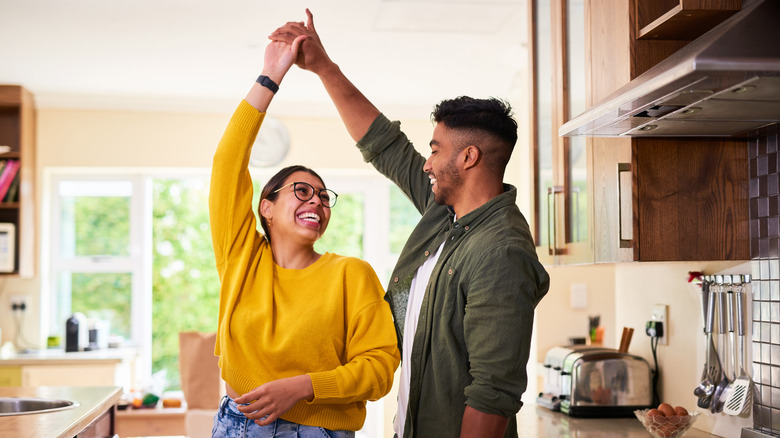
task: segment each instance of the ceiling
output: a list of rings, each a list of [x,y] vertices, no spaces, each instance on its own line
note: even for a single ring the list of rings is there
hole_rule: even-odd
[[[412,111],[395,117],[428,117],[433,105],[441,99],[465,94],[477,97],[499,96],[513,102],[527,89],[523,81],[527,60],[527,0],[282,0],[278,1],[258,0],[0,0],[0,83],[22,84],[34,93],[38,107],[127,109],[131,110],[215,112],[231,111],[260,72],[267,36],[284,22],[305,20],[305,7],[309,7],[315,15],[315,25],[329,54],[353,82],[383,111]],[[272,108],[278,113],[315,116],[336,114],[318,79],[313,74],[293,68],[286,78]]]

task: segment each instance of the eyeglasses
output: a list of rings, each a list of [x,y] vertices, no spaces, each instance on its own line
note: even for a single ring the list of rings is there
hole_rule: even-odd
[[[272,192],[274,194],[290,186],[293,186],[293,191],[297,199],[304,202],[311,200],[316,192],[321,201],[323,206],[327,208],[332,208],[336,203],[338,196],[333,190],[327,189],[316,189],[311,185],[305,182],[292,182]]]

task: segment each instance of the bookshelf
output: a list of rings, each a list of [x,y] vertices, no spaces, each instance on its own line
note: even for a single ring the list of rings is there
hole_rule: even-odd
[[[22,86],[14,85],[0,85],[0,165],[0,224],[14,224],[13,246],[7,254],[0,253],[0,258],[13,255],[13,270],[9,272],[0,272],[0,275],[17,275],[23,277],[34,277],[36,252],[36,218],[34,213],[35,199],[35,108],[32,94]],[[2,250],[2,241],[0,241],[0,250]]]

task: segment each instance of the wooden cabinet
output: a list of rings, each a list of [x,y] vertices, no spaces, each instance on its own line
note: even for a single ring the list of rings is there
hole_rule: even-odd
[[[692,40],[703,34],[741,9],[741,0],[641,0],[637,2],[636,19],[638,30],[637,39],[660,40]]]
[[[746,140],[695,138],[599,138],[587,139],[591,162],[590,170],[593,198],[594,261],[598,262],[643,261],[749,260],[748,175],[747,147]],[[639,32],[648,25],[640,25],[649,5],[670,5],[669,1],[625,0],[590,0],[586,9],[588,76],[588,105],[592,105],[685,45],[697,32],[682,39],[644,39]],[[734,1],[704,1],[711,9],[732,8]],[[701,18],[704,27],[713,25],[709,19]],[[659,17],[651,22],[663,28]],[[661,14],[671,20],[672,15]]]
[[[11,192],[4,192],[0,199],[0,223],[13,224],[14,232],[13,240],[5,238],[3,243],[12,241],[13,245],[9,250],[8,255],[13,254],[13,268],[0,272],[0,274],[11,274],[26,277],[34,277],[36,256],[36,217],[34,212],[35,196],[34,192],[35,172],[35,110],[32,94],[22,87],[13,85],[0,85],[0,161],[5,169],[8,164],[14,162],[18,167],[17,176],[18,180],[14,195],[8,196]],[[0,265],[5,254],[0,253]],[[0,188],[3,181],[0,177]]]
[[[116,433],[123,437],[130,436],[169,436],[178,435],[182,436],[187,434],[186,425],[187,406],[177,408],[166,408],[160,407],[141,409],[132,409],[117,411],[116,418]]]
[[[82,431],[76,435],[76,438],[106,438],[115,436],[115,412],[116,408],[112,407],[100,415]]]
[[[531,39],[534,43],[530,63],[533,67],[532,82],[532,123],[531,142],[534,152],[535,174],[534,182],[535,232],[538,255],[544,264],[572,264],[592,261],[590,214],[590,192],[588,188],[588,161],[585,138],[564,138],[557,135],[559,126],[586,109],[584,73],[585,69],[583,1],[573,0],[535,0],[529,2],[532,19]]]

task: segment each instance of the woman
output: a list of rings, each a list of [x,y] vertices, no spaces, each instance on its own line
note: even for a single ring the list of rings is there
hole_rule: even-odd
[[[221,284],[218,333],[215,351],[228,391],[214,420],[213,437],[329,436],[350,437],[364,425],[366,401],[379,399],[391,389],[394,372],[400,361],[391,315],[376,274],[367,263],[359,259],[315,252],[313,244],[326,230],[337,197],[314,171],[298,165],[281,170],[263,189],[258,209],[264,234],[258,233],[252,207],[252,183],[247,167],[252,145],[278,85],[294,61],[302,37],[291,44],[273,42],[266,48],[263,72],[233,115],[214,156],[209,202],[212,237]]]

